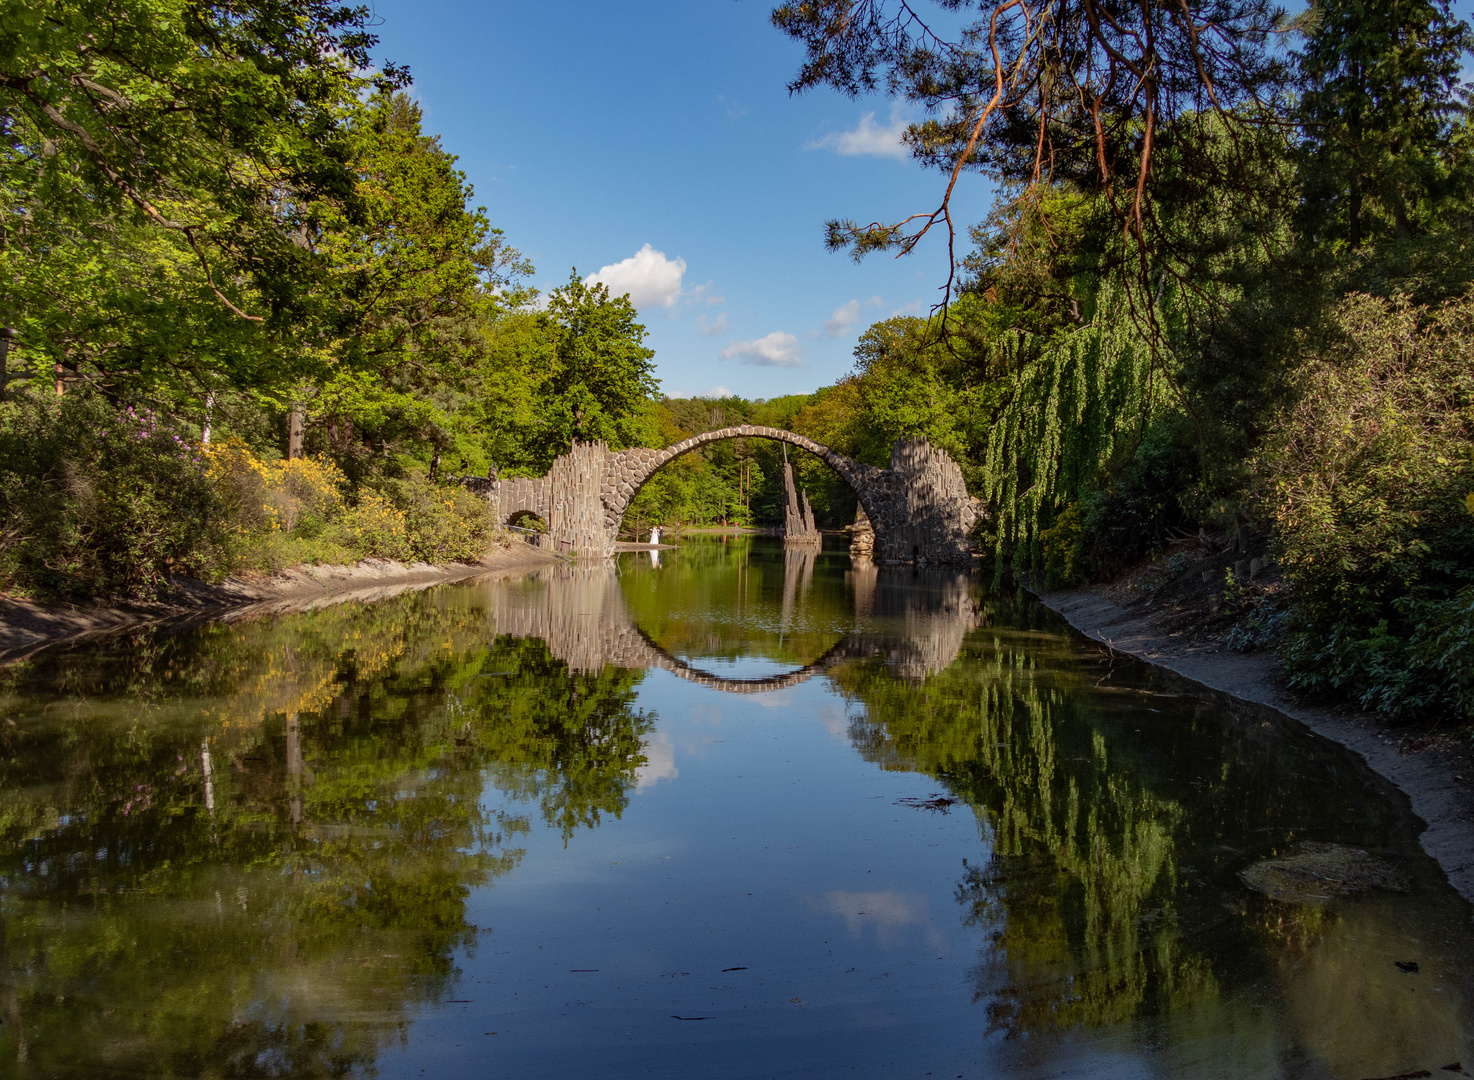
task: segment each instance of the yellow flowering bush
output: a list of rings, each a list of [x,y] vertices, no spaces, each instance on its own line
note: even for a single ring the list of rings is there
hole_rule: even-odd
[[[261,460],[240,440],[226,440],[207,449],[207,475],[242,532],[277,531],[291,532],[304,525],[314,533],[340,513],[344,506],[345,477],[335,465],[322,457],[274,461]]]
[[[336,517],[344,508],[345,502],[342,493],[346,486],[346,479],[337,467],[325,458],[315,457],[281,461],[273,465],[269,483],[272,509],[278,526],[289,532],[309,522],[325,523]]]
[[[459,486],[438,486],[422,473],[384,482],[385,493],[402,515],[407,543],[414,558],[427,562],[474,561],[485,554],[492,541],[492,524],[486,500]]]
[[[258,569],[274,569],[300,562],[349,561],[367,557],[426,562],[473,561],[484,555],[492,540],[492,525],[485,500],[458,486],[439,486],[421,472],[380,482],[382,490],[362,489],[353,494],[344,473],[324,457],[274,461],[262,460],[240,441],[227,440],[209,449],[207,473],[244,546],[243,563]]]
[[[226,518],[234,523],[237,532],[245,534],[270,528],[273,520],[268,507],[269,466],[254,455],[244,443],[238,440],[227,440],[205,449],[206,474],[224,511]]]
[[[360,494],[358,504],[347,511],[339,522],[336,533],[344,544],[362,557],[373,557],[409,561],[415,556],[408,532],[406,514],[380,495],[369,490]]]

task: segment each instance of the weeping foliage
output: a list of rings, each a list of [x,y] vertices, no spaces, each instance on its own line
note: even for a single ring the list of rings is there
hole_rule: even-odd
[[[996,511],[988,526],[1000,568],[1005,561],[1037,561],[1039,538],[1066,505],[1080,502],[1095,488],[1112,457],[1140,440],[1151,423],[1165,412],[1166,377],[1148,345],[1124,313],[1116,287],[1106,283],[1095,297],[1095,317],[1042,343],[1016,331],[1005,336],[1001,347],[1015,372],[1008,397],[995,418],[983,457],[983,496]]]

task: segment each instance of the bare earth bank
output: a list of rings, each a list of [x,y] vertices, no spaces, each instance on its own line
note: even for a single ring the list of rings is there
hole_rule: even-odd
[[[384,559],[369,559],[350,566],[300,566],[256,579],[229,578],[216,585],[192,579],[180,579],[170,593],[156,601],[119,604],[115,606],[47,606],[0,595],[0,662],[18,659],[38,648],[60,641],[169,621],[206,620],[302,609],[349,600],[378,600],[413,588],[526,569],[560,561],[560,557],[525,544],[515,543],[508,547],[494,547],[480,562],[439,565],[423,563],[406,564]]]
[[[1090,638],[1103,642],[1115,651],[1149,661],[1210,688],[1273,708],[1307,725],[1315,734],[1339,743],[1362,755],[1374,771],[1391,782],[1409,798],[1413,810],[1428,826],[1420,838],[1425,850],[1441,865],[1454,887],[1467,899],[1474,901],[1474,793],[1468,778],[1474,777],[1474,759],[1461,739],[1406,733],[1391,729],[1375,717],[1349,708],[1312,705],[1287,690],[1273,655],[1263,652],[1241,653],[1226,649],[1219,641],[1189,641],[1186,634],[1165,632],[1150,616],[1126,609],[1088,588],[1036,593],[1040,600]]]

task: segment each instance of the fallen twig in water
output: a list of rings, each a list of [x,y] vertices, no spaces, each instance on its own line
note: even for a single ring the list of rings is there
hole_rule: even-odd
[[[935,792],[930,798],[923,799],[914,797],[903,798],[894,804],[925,809],[935,812],[947,813],[949,807],[959,801],[954,797],[948,796]]]

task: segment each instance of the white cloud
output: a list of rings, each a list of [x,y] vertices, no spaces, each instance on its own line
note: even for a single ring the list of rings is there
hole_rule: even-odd
[[[832,338],[844,335],[860,320],[860,301],[853,299],[836,308],[824,325],[825,336]]]
[[[723,349],[719,355],[722,360],[741,358],[743,362],[759,366],[802,367],[802,347],[794,335],[777,330],[760,339],[735,342]]]
[[[745,117],[750,111],[748,106],[731,101],[722,95],[717,95],[716,102],[724,106],[726,116],[730,119],[736,120]]]
[[[707,307],[726,303],[725,297],[714,292],[714,282],[710,280],[703,284],[682,292],[682,301],[684,307],[702,306]]]
[[[883,300],[881,296],[877,295],[872,295],[865,303],[867,307],[879,308],[883,306]]]
[[[585,279],[585,284],[601,283],[607,286],[612,296],[627,295],[636,308],[656,307],[671,309],[682,294],[682,278],[688,266],[683,258],[670,259],[647,242],[636,254],[615,264],[607,265]]]
[[[728,333],[728,316],[726,312],[722,312],[713,320],[709,321],[705,314],[698,316],[697,323],[698,328],[703,336],[718,336]]]
[[[894,318],[904,316],[914,316],[919,317],[922,313],[923,307],[921,299],[917,299],[893,311],[889,317]]]
[[[900,105],[893,105],[889,124],[883,126],[877,123],[873,112],[863,113],[856,130],[833,132],[805,144],[805,149],[831,149],[842,156],[869,156],[903,158],[909,156],[909,150],[901,139],[908,125]]]

